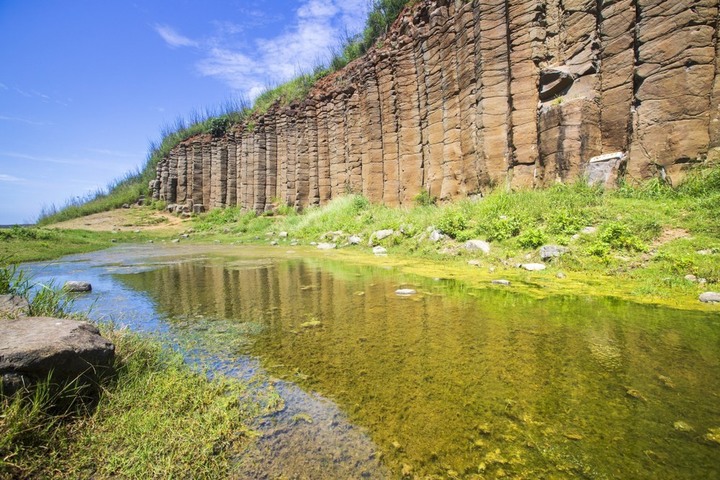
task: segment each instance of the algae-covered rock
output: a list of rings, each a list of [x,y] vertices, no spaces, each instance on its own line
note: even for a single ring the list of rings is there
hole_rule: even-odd
[[[683,432],[693,432],[694,428],[686,422],[682,420],[678,420],[673,423],[673,428],[678,431]]]
[[[707,441],[720,445],[720,427],[715,427],[717,428],[712,428],[708,430],[704,437]]]

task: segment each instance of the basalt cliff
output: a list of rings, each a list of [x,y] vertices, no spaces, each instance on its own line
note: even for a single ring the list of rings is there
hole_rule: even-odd
[[[157,178],[150,184],[155,197],[198,210],[235,205],[262,213],[280,202],[300,208],[324,203],[347,192],[361,193],[372,201],[393,205],[409,204],[421,190],[444,200],[478,194],[494,186],[538,187],[585,176],[611,186],[621,176],[639,180],[659,174],[676,181],[690,163],[703,159],[720,144],[720,45],[718,41],[718,0],[422,0],[405,10],[384,39],[363,57],[317,83],[305,100],[286,106],[277,105],[218,136],[204,135],[193,137],[176,146],[158,165]]]

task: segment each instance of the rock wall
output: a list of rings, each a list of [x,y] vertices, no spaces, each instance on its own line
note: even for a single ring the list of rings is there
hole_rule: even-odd
[[[278,105],[221,136],[199,135],[179,144],[159,165],[153,196],[174,203],[212,208],[238,205],[261,213],[280,202],[300,208],[324,203],[347,192],[361,193],[372,201],[395,205],[409,204],[422,189],[444,200],[481,193],[490,186],[539,187],[589,174],[594,180],[610,184],[623,174],[637,180],[661,174],[676,180],[688,163],[704,157],[711,148],[720,146],[720,53],[717,0],[423,0],[404,12],[384,39],[364,57],[318,83],[305,101],[284,107]]]

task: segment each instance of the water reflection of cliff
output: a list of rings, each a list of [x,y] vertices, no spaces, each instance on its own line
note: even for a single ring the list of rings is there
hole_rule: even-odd
[[[474,474],[535,478],[554,474],[554,478],[658,477],[699,478],[716,468],[718,449],[697,439],[709,428],[720,426],[720,414],[716,407],[720,390],[720,331],[717,320],[693,313],[664,310],[611,301],[563,298],[538,302],[503,291],[463,291],[461,285],[444,286],[432,281],[416,281],[417,296],[402,299],[393,293],[401,284],[388,272],[298,261],[273,262],[246,260],[231,264],[187,263],[120,278],[131,287],[148,292],[170,318],[231,319],[238,326],[259,322],[263,329],[238,328],[238,335],[250,335],[241,352],[258,355],[268,370],[332,398],[357,423],[368,428],[375,442],[385,451],[388,464],[399,472],[404,465],[419,474],[470,476]],[[679,419],[694,427],[695,433],[680,432],[672,427]]]

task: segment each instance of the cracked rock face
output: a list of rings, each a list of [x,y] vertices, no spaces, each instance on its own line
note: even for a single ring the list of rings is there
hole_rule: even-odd
[[[26,317],[13,320],[4,320],[0,322],[0,375],[2,379],[3,393],[9,395],[21,388],[30,386],[38,381],[45,380],[51,372],[53,384],[64,384],[78,379],[90,383],[96,380],[101,371],[110,367],[114,357],[114,345],[101,336],[97,328],[89,323],[80,321],[45,317]]]
[[[286,106],[278,105],[217,137],[207,134],[195,136],[178,145],[159,163],[155,180],[150,183],[155,197],[196,210],[237,205],[259,213],[275,208],[277,200],[298,208],[325,203],[349,191],[364,194],[369,200],[394,206],[410,204],[421,191],[443,200],[476,195],[493,185],[508,184],[512,187],[544,186],[588,175],[593,182],[611,185],[626,173],[638,179],[662,174],[678,182],[688,164],[720,145],[720,44],[718,40],[718,5],[716,0],[617,0],[610,2],[582,0],[476,0],[468,2],[420,0],[404,12],[379,46],[344,69],[318,81],[306,100]]]

